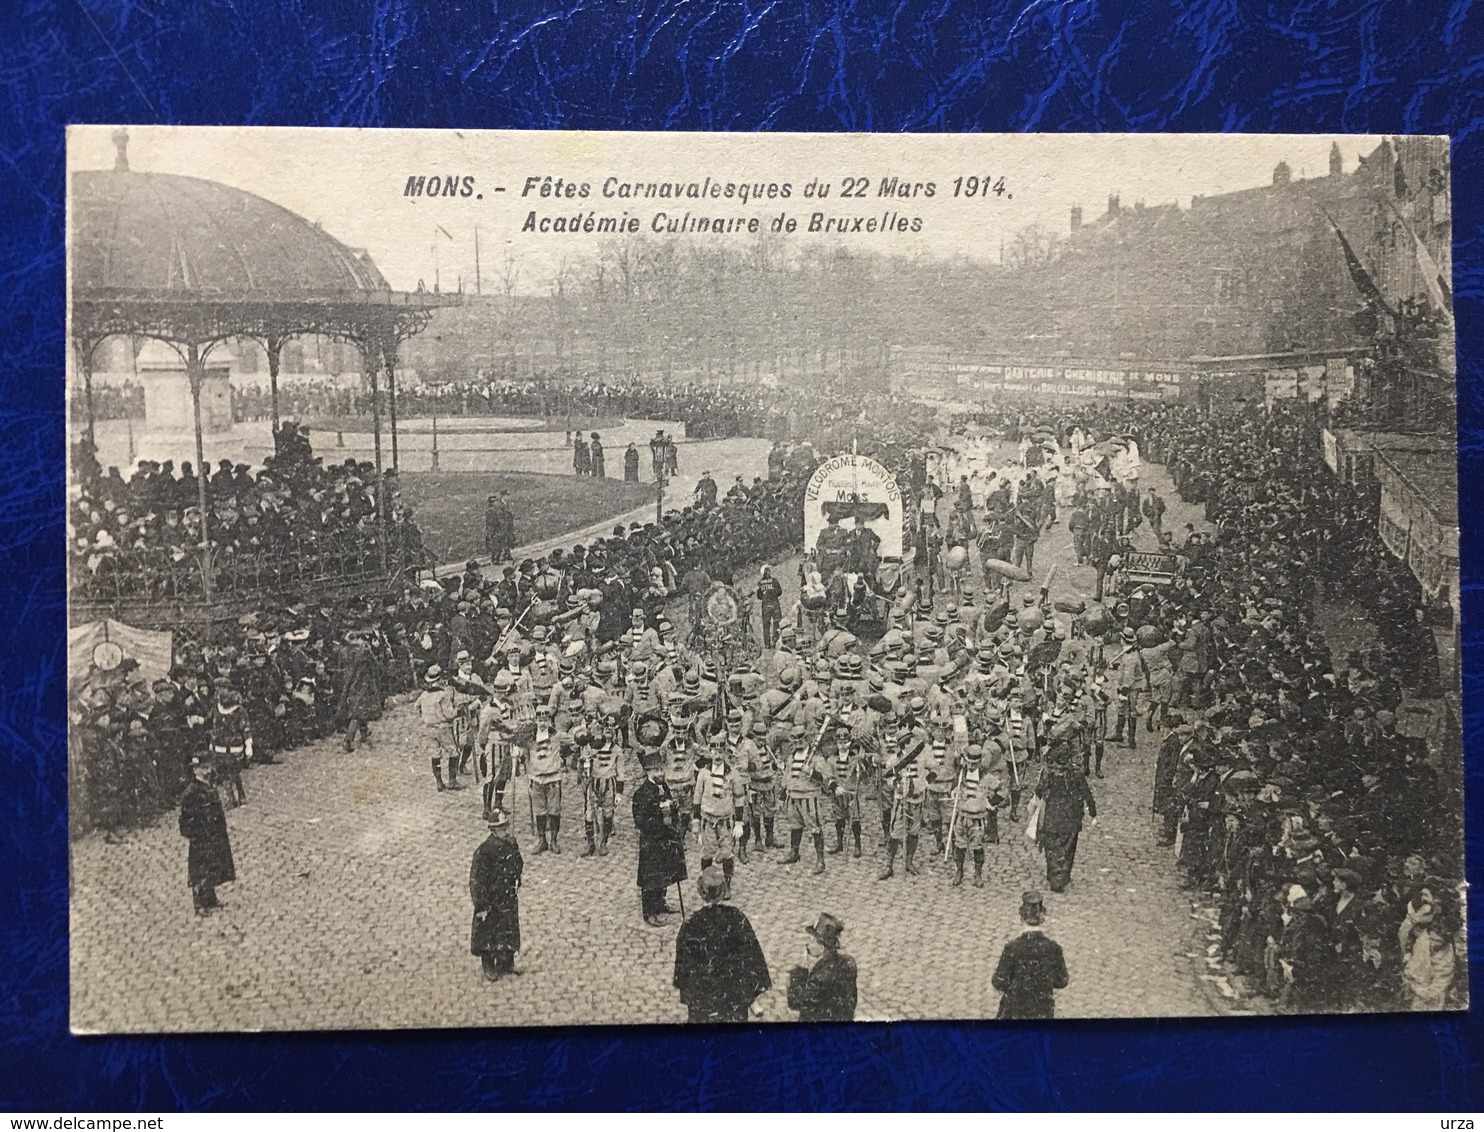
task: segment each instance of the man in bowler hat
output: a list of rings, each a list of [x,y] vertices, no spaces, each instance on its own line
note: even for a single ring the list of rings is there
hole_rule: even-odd
[[[509,817],[504,811],[495,810],[487,821],[489,836],[474,852],[470,870],[469,885],[473,909],[471,933],[471,953],[480,956],[485,978],[492,982],[507,974],[517,974],[514,961],[521,944],[518,895],[523,869],[523,857],[512,834]]]
[[[206,915],[221,906],[215,891],[217,885],[235,881],[235,869],[224,811],[215,788],[210,781],[212,768],[200,758],[195,758],[192,765],[193,778],[182,798],[179,817],[179,833],[189,840],[188,861],[188,880],[196,915]]]

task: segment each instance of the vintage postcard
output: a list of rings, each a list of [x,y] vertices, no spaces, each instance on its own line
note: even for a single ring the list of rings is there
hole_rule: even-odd
[[[80,126],[68,133],[70,1022],[77,1033],[851,1020],[1260,1015],[1465,1009],[1458,532],[1449,147],[1446,137],[564,133]]]

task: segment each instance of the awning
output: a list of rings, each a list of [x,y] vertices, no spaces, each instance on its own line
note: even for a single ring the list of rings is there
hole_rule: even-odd
[[[1451,453],[1377,450],[1373,469],[1381,488],[1379,533],[1387,548],[1410,568],[1428,597],[1436,597],[1445,589],[1456,602],[1459,565],[1459,537],[1456,457]]]

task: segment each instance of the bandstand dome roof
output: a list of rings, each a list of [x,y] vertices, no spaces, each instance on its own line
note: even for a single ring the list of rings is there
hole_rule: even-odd
[[[369,257],[352,250],[306,219],[261,197],[218,182],[172,174],[113,170],[74,172],[72,179],[72,285],[74,292],[117,297],[222,300],[262,298],[333,297],[391,289]]]

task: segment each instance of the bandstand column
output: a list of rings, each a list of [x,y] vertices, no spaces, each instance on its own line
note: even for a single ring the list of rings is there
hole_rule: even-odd
[[[198,505],[200,513],[201,536],[200,557],[203,595],[209,599],[213,591],[210,548],[209,519],[201,410],[201,389],[204,377],[205,365],[204,355],[197,343],[192,342],[187,346],[186,363],[188,380],[192,399]]]
[[[381,366],[378,356],[378,347],[374,339],[368,337],[361,345],[365,370],[369,381],[373,421],[373,442],[376,483],[376,502],[378,522],[379,563],[384,574],[387,566],[387,539],[388,535],[384,477],[381,442],[381,422],[379,374]]]
[[[79,366],[82,372],[85,398],[86,432],[88,443],[95,456],[97,452],[95,429],[95,415],[92,376],[93,360],[96,343],[91,343],[86,347],[78,346]]]
[[[277,439],[280,426],[278,379],[283,339],[276,336],[268,336],[264,342],[268,363],[270,383],[271,423],[276,450]]]
[[[396,348],[394,343],[389,342],[384,345],[384,363],[387,386],[391,438],[392,468],[394,473],[399,471],[397,398],[395,370],[396,360]]]

